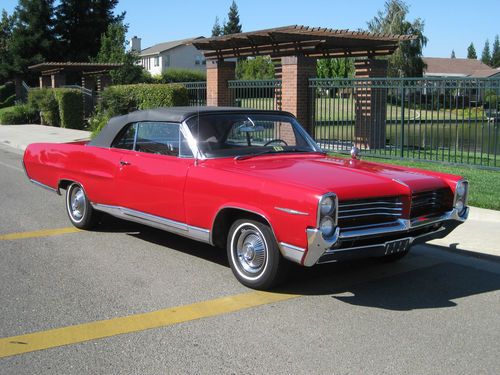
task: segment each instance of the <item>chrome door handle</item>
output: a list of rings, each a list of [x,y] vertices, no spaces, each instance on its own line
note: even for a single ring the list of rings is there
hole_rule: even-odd
[[[121,166],[131,165],[130,164],[132,163],[125,161],[120,161]]]

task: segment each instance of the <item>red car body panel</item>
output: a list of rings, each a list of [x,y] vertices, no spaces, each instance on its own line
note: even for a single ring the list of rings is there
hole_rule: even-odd
[[[305,228],[317,226],[316,219],[318,201],[322,195],[334,191],[340,201],[387,196],[400,196],[403,202],[408,202],[412,193],[448,187],[453,191],[460,176],[366,162],[359,160],[329,157],[316,153],[261,156],[240,161],[229,158],[200,160],[142,153],[134,151],[89,146],[80,142],[67,144],[32,144],[25,150],[24,163],[29,178],[57,190],[62,180],[80,182],[92,203],[124,207],[158,216],[208,230],[212,230],[215,218],[222,209],[234,207],[254,212],[264,217],[271,225],[277,240],[302,248],[308,248]],[[301,211],[304,215],[291,215],[276,208],[285,208]],[[402,217],[409,217],[408,208]]]

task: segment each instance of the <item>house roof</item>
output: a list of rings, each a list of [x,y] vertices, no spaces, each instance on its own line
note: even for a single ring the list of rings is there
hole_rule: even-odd
[[[476,59],[452,58],[432,58],[428,57],[422,59],[427,66],[424,71],[424,74],[428,76],[461,76],[483,78],[487,78],[499,73],[500,71],[491,67]]]
[[[190,45],[193,41],[204,37],[200,36],[198,37],[166,42],[157,44],[142,50],[139,55],[142,56],[152,55],[161,53],[182,45]]]
[[[206,58],[227,58],[262,55],[269,55],[273,57],[301,55],[311,57],[329,57],[390,55],[398,48],[399,42],[414,39],[412,35],[396,35],[380,33],[372,33],[361,31],[340,30],[296,25],[281,27],[209,38],[203,38],[193,41],[193,45],[204,52]]]

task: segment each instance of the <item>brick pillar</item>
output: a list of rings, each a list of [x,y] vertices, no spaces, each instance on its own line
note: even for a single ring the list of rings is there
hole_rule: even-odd
[[[52,88],[55,88],[63,86],[66,84],[66,77],[64,74],[58,73],[56,73],[51,75],[51,84]]]
[[[94,90],[96,81],[94,76],[87,75],[83,75],[81,81],[82,79],[82,87],[83,87],[90,90]]]
[[[207,106],[231,106],[233,105],[227,81],[235,79],[235,71],[236,63],[227,61],[210,59],[206,61],[207,73]]]
[[[300,56],[288,56],[282,58],[282,79],[281,100],[282,110],[290,112],[296,116],[298,120],[310,134],[313,134],[311,119],[309,112],[308,89],[309,91],[309,78],[316,77],[316,60],[312,58],[308,58]]]
[[[357,147],[371,149],[384,148],[386,141],[386,122],[387,100],[387,89],[372,87],[372,82],[368,80],[359,82],[359,86],[355,91],[355,110],[356,114],[355,133],[355,143]],[[365,79],[381,77],[387,77],[387,60],[382,60],[366,59],[364,60],[359,60],[355,62],[355,77]]]
[[[51,87],[52,83],[51,76],[47,76],[41,75],[39,78],[39,86],[40,88],[44,88]]]

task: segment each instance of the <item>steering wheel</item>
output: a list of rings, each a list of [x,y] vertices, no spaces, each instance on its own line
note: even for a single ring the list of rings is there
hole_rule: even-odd
[[[269,141],[264,144],[264,147],[269,145],[269,144],[277,142],[282,143],[286,146],[288,146],[287,142],[281,139],[273,139]]]

